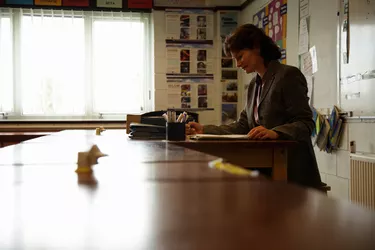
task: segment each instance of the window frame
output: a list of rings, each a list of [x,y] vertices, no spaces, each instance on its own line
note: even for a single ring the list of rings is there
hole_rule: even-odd
[[[138,20],[144,24],[144,48],[146,57],[143,71],[144,73],[142,88],[143,96],[143,104],[141,102],[140,113],[151,111],[153,107],[152,99],[152,67],[150,62],[152,57],[151,50],[152,41],[151,22],[151,13],[144,13],[101,11],[88,11],[66,10],[40,9],[7,8],[11,17],[13,53],[13,112],[4,112],[0,111],[0,119],[34,121],[32,120],[49,121],[107,120],[122,121],[126,120],[127,113],[99,113],[93,111],[93,94],[92,69],[92,24],[93,20],[109,20],[120,19]],[[22,109],[21,73],[22,71],[19,66],[21,65],[21,56],[20,52],[21,48],[21,21],[22,15],[28,14],[39,15],[53,15],[57,16],[60,14],[70,18],[73,15],[77,17],[81,15],[84,19],[85,45],[85,83],[85,115],[22,115]],[[4,12],[5,7],[0,9]]]

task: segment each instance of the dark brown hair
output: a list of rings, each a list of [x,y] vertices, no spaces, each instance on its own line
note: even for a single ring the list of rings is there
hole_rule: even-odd
[[[244,49],[260,49],[260,55],[263,59],[265,64],[273,60],[277,60],[281,58],[281,52],[279,48],[270,37],[265,34],[263,30],[259,28],[252,24],[244,24],[236,29],[229,37],[227,37],[223,45],[225,52],[227,56],[232,52],[237,52]]]

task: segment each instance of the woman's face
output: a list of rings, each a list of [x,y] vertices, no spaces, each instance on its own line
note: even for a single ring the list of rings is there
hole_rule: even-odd
[[[261,58],[259,54],[259,49],[244,49],[237,52],[232,51],[231,54],[232,54],[232,58],[236,60],[236,65],[238,68],[242,68],[248,74],[253,72],[257,69],[259,64],[263,63]]]

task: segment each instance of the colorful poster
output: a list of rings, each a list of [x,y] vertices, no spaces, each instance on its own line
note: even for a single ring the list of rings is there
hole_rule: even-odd
[[[165,11],[166,23],[166,39],[177,40],[196,40],[200,41],[213,40],[213,12],[204,10],[178,10],[174,11]]]
[[[164,6],[172,7],[176,7],[180,8],[185,7],[191,7],[195,8],[202,7],[207,7],[207,4],[205,0],[154,0],[154,5],[157,6],[166,7]]]
[[[62,0],[35,0],[35,5],[51,6],[61,6],[62,4]]]
[[[8,0],[4,1],[6,2],[6,4],[22,5],[33,5],[34,3],[34,1],[32,0]]]
[[[208,100],[207,98],[208,88],[207,84],[199,84],[198,87],[198,108],[208,108]]]
[[[232,33],[236,28],[238,25],[238,12],[232,12],[234,11],[230,12],[220,12],[220,31],[221,43],[224,44],[226,37]],[[225,58],[230,58],[225,55],[224,46],[222,46],[222,57]]]
[[[235,62],[230,55],[225,55],[225,48],[226,47],[222,46],[221,61],[221,66],[222,98],[221,96],[222,104],[222,124],[227,124],[232,122],[237,119],[238,88],[237,81],[238,76],[238,72],[236,68]],[[230,11],[220,12],[220,35],[222,44],[224,44],[226,37],[230,35],[238,26],[239,14],[238,12]]]
[[[184,109],[193,108],[208,108],[213,106],[213,101],[212,99],[214,90],[213,87],[213,77],[207,78],[185,78],[171,77],[167,77],[167,88],[168,108],[186,108]]]
[[[266,7],[256,13],[253,18],[253,24],[259,28],[264,30],[266,33],[267,35],[268,29],[268,25],[267,27],[268,21],[268,8]]]
[[[181,44],[167,44],[166,54],[167,62],[167,73],[170,74],[213,74],[213,64],[214,52],[212,46],[207,45]]]
[[[220,35],[221,37],[225,37],[230,34],[235,30],[238,25],[238,12],[220,12]]]
[[[128,0],[128,8],[135,9],[152,9],[152,0]]]
[[[89,5],[89,0],[63,0],[63,6],[69,6],[84,7],[88,7]]]
[[[271,37],[276,44],[280,47],[282,55],[281,62],[285,64],[286,62],[286,43],[287,11],[287,0],[272,0],[269,4],[253,16],[253,24],[262,29],[263,29],[266,34]]]
[[[123,1],[121,0],[97,0],[97,7],[114,8],[122,8],[122,5]]]
[[[221,121],[225,124],[227,124],[227,122],[232,122],[236,120],[237,118],[237,109],[236,110],[238,99],[238,81],[236,80],[222,80],[222,104],[222,113],[224,118],[227,117]],[[234,111],[236,112],[234,115],[230,113]],[[227,110],[224,109],[225,106]]]
[[[223,80],[221,81],[223,86],[223,91],[229,91],[233,92],[234,91],[238,91],[238,84],[237,80]]]

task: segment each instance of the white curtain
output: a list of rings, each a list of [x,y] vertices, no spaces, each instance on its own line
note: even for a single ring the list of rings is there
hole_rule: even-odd
[[[85,115],[85,34],[83,13],[75,12],[66,12],[57,10],[21,10],[20,51],[20,69],[22,97],[22,113],[25,115]]]
[[[147,60],[146,39],[147,22],[142,21],[142,14],[130,13],[112,13],[105,15],[102,13],[96,13],[91,16],[92,27],[93,71],[94,94],[93,107],[96,112],[102,112],[106,113],[117,112],[129,112],[140,111],[143,101],[143,94],[146,90],[143,83],[147,80],[147,76],[149,60]]]
[[[13,57],[12,34],[12,28],[11,20],[12,12],[8,9],[4,9],[0,8],[0,112],[6,113],[13,112],[13,75],[12,71],[13,65]]]
[[[114,12],[89,12],[65,10],[13,9],[14,14],[10,21],[15,33],[9,45],[14,47],[15,55],[10,55],[15,61],[13,70],[16,77],[10,80],[16,90],[15,99],[10,101],[21,116],[56,116],[60,117],[75,116],[95,116],[99,113],[110,114],[121,114],[133,112],[140,112],[145,103],[144,93],[149,89],[150,69],[150,55],[148,47],[150,47],[149,14]],[[3,28],[6,21],[1,19],[0,31],[5,32]],[[0,53],[0,64],[5,59]],[[0,52],[3,45],[3,41],[0,45]]]

